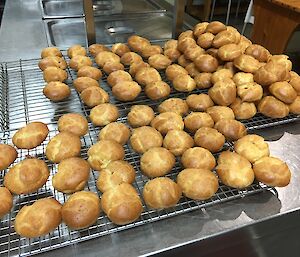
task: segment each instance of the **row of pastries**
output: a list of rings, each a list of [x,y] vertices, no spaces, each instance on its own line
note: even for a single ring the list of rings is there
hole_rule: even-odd
[[[255,46],[234,29],[217,22],[197,24],[193,31],[183,32],[177,40],[167,41],[163,48],[139,36],[133,36],[128,39],[128,45],[117,43],[111,49],[99,44],[90,45],[89,50],[99,68],[95,67],[85,48],[77,45],[68,49],[69,67],[77,72],[77,77],[73,82],[73,86],[87,106],[92,108],[88,117],[73,113],[63,115],[58,121],[58,134],[51,138],[46,147],[45,155],[49,161],[57,165],[57,171],[52,178],[53,189],[70,195],[63,205],[54,199],[48,198],[38,200],[29,206],[24,206],[17,214],[14,226],[17,233],[26,237],[37,237],[52,232],[63,220],[71,230],[85,228],[95,223],[103,211],[113,223],[121,225],[136,221],[144,211],[141,198],[132,184],[135,180],[136,168],[126,161],[124,146],[128,141],[131,149],[140,155],[139,165],[143,174],[149,178],[143,188],[142,197],[149,208],[160,209],[175,206],[183,195],[194,200],[207,200],[217,192],[220,182],[231,187],[241,189],[248,187],[255,179],[271,186],[286,186],[290,181],[291,174],[287,165],[278,158],[271,157],[267,143],[258,135],[247,135],[246,127],[236,119],[247,119],[255,115],[256,109],[270,117],[285,117],[289,112],[298,113],[299,103],[290,89],[296,90],[298,75],[292,72],[288,59],[284,56],[271,56],[264,48]],[[50,175],[48,167],[44,161],[36,158],[27,158],[12,166],[18,155],[14,147],[0,144],[0,158],[4,158],[2,153],[9,151],[9,155],[0,170],[9,168],[4,177],[4,187],[0,187],[0,198],[4,200],[0,207],[0,217],[12,209],[12,194],[34,193],[46,183]],[[47,84],[42,93],[52,101],[60,101],[68,98],[62,87],[70,89],[64,82],[67,78],[65,71],[67,65],[58,49],[48,47],[42,51],[42,59],[39,64]],[[17,131],[13,137],[13,144],[19,149],[33,149],[45,141],[49,133],[47,126],[40,122],[33,122]],[[160,103],[155,111],[148,105],[133,105],[127,116],[128,126],[116,120],[121,116],[118,108],[110,102],[110,95],[100,85],[104,72],[107,77],[107,81],[115,98],[121,101],[132,101],[143,91],[152,100],[167,99]],[[88,119],[96,126],[101,127],[97,142],[88,149],[88,160],[81,159],[81,137],[88,133]],[[170,98],[171,86],[163,80],[159,71],[163,71],[175,90],[183,92],[191,92],[197,88],[208,88],[208,94],[190,94],[186,99]],[[90,176],[90,168],[100,173],[95,184],[102,195],[83,190]],[[176,164],[177,157],[182,168],[175,181],[168,177]],[[226,140],[234,142],[234,151],[222,151]],[[273,76],[279,68],[284,70],[281,75]],[[33,224],[34,219],[41,222],[37,228]],[[289,84],[289,89],[285,89],[282,83]],[[220,153],[217,159],[212,154]]]

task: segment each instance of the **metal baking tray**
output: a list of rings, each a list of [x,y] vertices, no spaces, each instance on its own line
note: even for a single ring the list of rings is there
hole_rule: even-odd
[[[131,224],[120,226],[115,225],[102,213],[95,224],[88,228],[77,231],[69,230],[63,222],[56,230],[45,236],[33,239],[29,239],[18,236],[14,230],[14,221],[18,212],[24,205],[29,204],[40,198],[53,196],[63,204],[68,196],[55,190],[51,184],[52,175],[56,173],[57,165],[48,162],[45,157],[45,149],[48,142],[57,132],[56,122],[61,115],[68,112],[78,112],[88,117],[90,110],[81,101],[71,82],[76,78],[76,73],[68,68],[68,78],[66,82],[71,88],[72,94],[68,100],[58,103],[52,103],[42,95],[42,89],[45,84],[42,77],[42,73],[37,66],[39,59],[31,60],[22,60],[0,64],[0,73],[1,125],[0,137],[1,143],[12,143],[11,139],[17,129],[32,121],[42,121],[48,124],[50,132],[43,144],[32,150],[18,150],[18,162],[30,155],[45,160],[48,165],[51,174],[47,183],[35,193],[15,197],[12,212],[4,217],[0,223],[0,256],[25,256],[32,255],[103,236],[123,230],[168,218],[198,209],[243,197],[267,190],[271,190],[276,194],[276,190],[261,183],[256,182],[244,190],[234,189],[221,184],[217,192],[211,199],[204,201],[194,201],[184,197],[180,201],[175,207],[164,210],[152,210],[147,208],[143,202],[144,210],[139,220]],[[118,121],[127,124],[127,115],[132,104],[147,104],[153,107],[155,111],[160,101],[150,101],[143,92],[135,101],[128,103],[119,102],[113,96],[104,76],[100,82],[102,87],[110,94],[111,102],[117,105],[121,114]],[[140,155],[133,151],[129,143],[124,146],[125,152],[125,159],[133,165],[136,171],[136,178],[134,185],[141,196],[143,187],[149,179],[141,173],[139,163]],[[97,138],[100,128],[95,126],[89,120],[89,133],[82,138],[82,145],[81,156],[87,158],[87,151],[91,145],[97,142]],[[259,122],[255,119],[246,122],[248,129],[277,125],[278,122],[287,123],[295,120],[295,116],[289,116],[284,119],[271,122],[263,117],[259,118]],[[96,188],[98,172],[92,171],[85,189],[95,192],[101,197],[101,193]],[[168,177],[175,179],[178,173],[183,169],[178,159],[175,166]],[[172,91],[169,97],[178,97],[185,98],[188,94]],[[4,176],[6,171],[1,171],[0,176],[0,185],[2,185]],[[226,143],[223,150],[232,148],[232,144]],[[202,90],[196,90],[192,93],[205,92]],[[165,73],[161,73],[163,79],[166,80]]]
[[[94,16],[110,16],[127,14],[150,13],[158,11],[166,11],[156,1],[148,0],[94,0],[93,3]],[[44,19],[69,18],[84,17],[83,2],[82,0],[40,0],[40,4],[42,12],[42,16]]]
[[[96,42],[103,44],[113,44],[119,42],[127,42],[128,37],[134,34],[137,34],[145,37],[151,40],[157,40],[170,39],[172,36],[172,29],[173,18],[169,13],[161,12],[145,15],[125,15],[121,17],[95,17]],[[79,44],[87,46],[85,22],[83,18],[76,18],[72,19],[56,19],[44,20],[44,26],[49,47],[50,46],[56,46],[62,49],[67,49],[70,45]],[[184,24],[184,29],[189,29],[188,25]]]

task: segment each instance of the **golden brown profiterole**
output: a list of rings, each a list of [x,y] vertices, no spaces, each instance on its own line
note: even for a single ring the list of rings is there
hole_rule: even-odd
[[[254,173],[257,180],[266,184],[267,185],[271,186],[282,187],[286,186],[290,183],[291,177],[291,173],[287,164],[281,160],[279,158],[266,156],[261,158],[254,163],[253,166]]]
[[[161,134],[156,129],[149,126],[143,126],[134,129],[130,138],[130,142],[131,146],[135,152],[142,153],[144,153],[151,148],[155,147],[159,147],[162,146],[163,142],[163,138]]]
[[[234,150],[239,154],[246,158],[246,159],[252,163],[254,163],[258,160],[262,158],[270,155],[270,152],[268,143],[264,141],[264,138],[258,135],[253,134],[249,134],[241,138],[235,142],[234,146]]]
[[[49,82],[43,89],[43,94],[50,100],[54,102],[62,101],[63,100],[69,97],[71,93],[71,91],[68,85],[59,81],[51,81],[53,82]]]
[[[223,134],[228,141],[235,141],[244,136],[247,134],[247,130],[244,124],[236,120],[225,119],[221,119],[223,120],[220,120],[216,123],[214,128],[216,128],[219,132]]]
[[[151,178],[163,176],[167,174],[171,171],[175,164],[175,156],[168,150],[162,147],[155,147],[148,149],[141,157],[140,162],[140,166],[141,170],[147,177]]]
[[[82,115],[78,113],[69,113],[62,115],[58,120],[58,129],[60,132],[64,132],[63,131],[72,133],[75,135],[80,136],[84,136],[88,131],[88,122],[86,118]]]
[[[189,108],[185,100],[184,100],[180,98],[169,98],[161,103],[158,107],[159,114],[160,113],[169,112],[173,112],[178,114],[182,116],[187,114],[189,110]]]
[[[36,191],[40,188],[46,183],[50,173],[45,161],[34,158],[29,158],[23,160],[9,169],[9,171],[5,174],[4,179],[4,186],[11,192],[19,195],[24,194],[28,194]]]
[[[0,144],[0,171],[7,169],[16,159],[18,154],[17,153],[16,149],[13,146],[5,144]]]
[[[188,149],[194,146],[194,141],[192,137],[186,132],[181,130],[170,130],[166,135],[163,141],[163,147],[167,149],[173,154],[176,156],[180,156],[181,155]]]
[[[64,159],[70,158],[71,157],[75,157],[80,155],[81,147],[81,143],[80,138],[72,133],[63,131],[59,133],[50,140],[46,148],[46,156],[50,161],[54,163],[58,163]]]
[[[62,215],[62,219],[70,229],[76,230],[86,228],[90,226],[96,222],[100,214],[101,210],[100,200],[97,194],[93,192],[83,191],[72,194],[64,204],[61,210]]]
[[[117,122],[113,122],[109,124],[108,124],[103,128],[101,130],[99,134],[99,140],[111,140],[115,141],[120,144],[123,145],[128,141],[130,134],[130,129],[123,123]]]
[[[124,159],[125,153],[123,148],[120,144],[115,141],[109,140],[101,140],[96,143],[90,147],[87,153],[88,155],[88,161],[91,167],[92,168],[99,171],[107,167],[108,164],[113,161],[120,160]]]
[[[213,153],[220,151],[225,143],[225,139],[224,135],[217,131],[216,129],[207,127],[200,127],[196,132],[194,136],[195,145],[199,146],[208,150]]]
[[[48,234],[54,230],[58,227],[62,220],[61,212],[62,206],[58,201],[53,198],[43,198],[37,200],[31,205],[27,205],[23,206],[16,216],[14,224],[14,228],[16,233],[23,237],[32,238],[43,236]]]
[[[5,215],[10,212],[11,209],[13,205],[13,197],[10,192],[6,187],[0,187],[0,200],[1,198],[0,205],[0,219]]]
[[[155,81],[146,85],[144,89],[146,96],[152,100],[157,100],[165,98],[170,95],[171,89],[170,87],[166,82],[162,81]]]
[[[143,210],[142,202],[137,192],[133,186],[127,183],[123,183],[103,193],[101,200],[101,206],[103,210],[107,215],[110,220],[115,224],[119,225],[123,225],[128,224],[137,220],[140,216]]]
[[[49,130],[46,124],[45,124],[41,122],[33,122],[29,123],[24,127],[18,130],[14,135],[12,139],[13,144],[18,148],[21,149],[32,149],[42,144],[42,143],[46,138],[48,136]]]
[[[228,151],[223,151],[219,156],[217,162],[218,164],[216,168],[217,173],[223,184],[235,188],[241,189],[245,188],[249,186],[253,183],[254,179],[254,172],[252,168],[251,163],[245,158],[237,153]]]
[[[182,195],[182,193],[181,189],[174,181],[169,178],[165,177],[159,177],[148,181],[145,185],[143,189],[143,197],[147,206],[154,209],[162,209],[169,208],[176,205],[179,201]]]
[[[181,187],[182,191],[185,196],[194,200],[205,200],[210,198],[217,192],[219,185],[217,176],[213,172],[209,171],[211,170],[203,169],[188,168],[183,170],[178,174],[177,179],[177,184]]]
[[[55,189],[61,192],[68,194],[83,190],[89,178],[90,174],[90,167],[87,161],[78,157],[73,157],[66,159],[62,160],[58,165],[58,169],[56,174],[52,178],[52,184]]]
[[[127,116],[127,120],[129,124],[133,127],[138,127],[145,126],[149,125],[155,116],[153,109],[149,106],[145,105],[133,105],[130,110],[130,111]]]

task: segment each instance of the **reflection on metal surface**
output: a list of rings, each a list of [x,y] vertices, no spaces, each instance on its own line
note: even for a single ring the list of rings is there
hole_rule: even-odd
[[[107,19],[96,17],[95,18],[96,42],[103,44],[113,44],[119,42],[126,42],[129,36],[133,34],[137,34],[145,37],[151,40],[155,40],[168,39],[172,37],[172,17],[171,17],[165,13],[158,13],[154,15],[144,15],[136,17],[128,16],[116,19]],[[76,19],[66,19],[46,20],[44,21],[47,38],[50,46],[56,46],[64,50],[74,44],[86,45],[86,34],[83,18],[78,18]],[[185,26],[183,27],[186,29],[189,27]]]
[[[105,16],[129,14],[148,13],[154,12],[158,10],[166,11],[160,6],[159,1],[151,0],[105,0],[101,1],[97,0],[94,0],[93,3],[94,16]],[[39,0],[42,12],[42,16],[44,19],[65,18],[83,17],[84,13],[83,4],[82,5],[83,0]]]

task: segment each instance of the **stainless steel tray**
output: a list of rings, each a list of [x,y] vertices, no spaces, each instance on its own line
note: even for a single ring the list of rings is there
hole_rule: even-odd
[[[96,223],[91,227],[78,231],[69,230],[65,224],[61,224],[55,231],[45,236],[34,239],[22,238],[15,233],[13,224],[17,213],[24,205],[31,203],[40,198],[52,196],[64,204],[66,195],[53,189],[51,182],[52,175],[56,173],[57,166],[47,161],[44,154],[47,143],[57,132],[56,122],[61,115],[67,112],[80,112],[88,118],[90,110],[81,101],[77,93],[72,86],[72,82],[76,75],[72,70],[68,69],[69,77],[67,81],[72,91],[71,97],[66,101],[58,103],[52,103],[42,95],[42,89],[45,83],[42,77],[42,73],[38,68],[38,59],[34,59],[0,64],[0,84],[1,90],[0,94],[1,104],[1,131],[0,135],[1,143],[11,143],[11,138],[17,129],[29,122],[40,120],[48,124],[50,131],[49,135],[42,145],[32,150],[18,150],[18,158],[16,162],[23,160],[27,155],[39,157],[47,162],[51,175],[47,183],[35,193],[14,197],[14,206],[12,212],[0,221],[0,256],[26,256],[36,254],[105,235],[174,216],[212,205],[239,198],[266,190],[271,190],[276,193],[273,189],[261,183],[256,182],[244,190],[234,189],[221,184],[216,195],[206,201],[194,201],[183,197],[175,207],[160,211],[148,209],[143,202],[144,210],[139,220],[129,225],[117,226],[111,223],[105,215],[101,214]],[[132,104],[148,104],[155,109],[161,101],[151,101],[142,93],[134,102],[128,103],[119,102],[113,96],[104,76],[100,85],[107,90],[111,97],[111,102],[116,104],[122,116],[117,120],[127,124],[126,116]],[[141,196],[144,184],[149,180],[141,173],[139,163],[140,155],[133,151],[130,144],[125,144],[125,159],[133,165],[136,171],[136,179],[134,185]],[[82,147],[81,156],[87,158],[87,151],[91,145],[97,142],[97,137],[100,129],[89,122],[89,133],[82,140]],[[86,189],[101,194],[96,187],[97,172],[92,171]],[[176,165],[168,176],[175,180],[178,173],[182,168],[178,159]],[[267,118],[263,126],[271,126],[281,122],[291,122],[296,117],[289,117],[284,120],[271,122]],[[179,97],[183,98],[188,94],[172,91],[170,97]],[[248,128],[254,128],[254,125],[261,126],[254,121],[247,124]],[[0,184],[3,185],[3,178],[6,171],[1,171],[0,176]],[[227,143],[223,149],[227,149],[233,147]],[[163,72],[161,77],[165,80]],[[203,90],[198,90],[197,92],[203,92]]]
[[[172,38],[172,18],[168,13],[160,12],[158,13],[154,13],[150,15],[135,15],[112,18],[102,17],[95,17],[96,41],[97,43],[106,44],[111,44],[119,42],[126,42],[129,36],[136,34],[143,36],[151,40],[160,40]],[[62,49],[67,49],[70,45],[79,44],[87,46],[85,23],[83,18],[76,18],[72,19],[60,19],[44,20],[45,30],[49,46],[56,46]],[[185,24],[184,29],[188,28]]]
[[[158,10],[164,10],[156,1],[148,0],[94,0],[93,3],[94,16],[111,16],[123,14],[127,14],[148,13],[154,12]],[[42,17],[45,19],[63,18],[67,18],[84,17],[83,0],[40,0],[40,4],[42,12]]]

